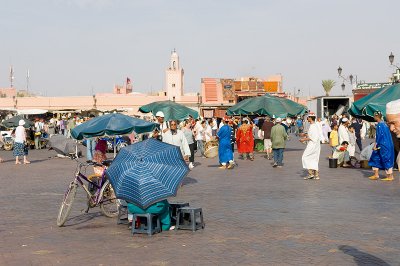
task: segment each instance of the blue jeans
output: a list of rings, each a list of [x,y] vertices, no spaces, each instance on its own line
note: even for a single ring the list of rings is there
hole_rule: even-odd
[[[278,166],[282,166],[283,164],[283,156],[284,148],[281,148],[277,149],[273,149],[273,152],[274,162],[277,163]]]
[[[93,154],[95,149],[96,143],[93,139],[87,139],[86,145],[87,151],[86,156],[88,161],[89,160],[93,160]]]
[[[204,141],[202,140],[197,140],[197,150],[201,152],[201,156],[205,156],[204,153]]]

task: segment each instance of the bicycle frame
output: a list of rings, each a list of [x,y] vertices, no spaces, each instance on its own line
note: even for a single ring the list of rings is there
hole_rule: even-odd
[[[79,185],[83,188],[88,196],[86,214],[90,209],[100,205],[101,212],[106,216],[111,218],[116,216],[118,214],[117,209],[118,211],[119,204],[115,197],[113,193],[112,187],[107,178],[104,171],[98,183],[90,180],[82,171],[82,167],[85,167],[85,171],[88,166],[104,166],[106,169],[110,162],[104,161],[100,164],[96,162],[89,161],[85,163],[79,161],[71,156],[77,163],[77,169],[76,167],[75,177],[71,183],[70,181],[69,187],[64,196],[63,202],[62,202],[57,219],[57,226],[63,226],[66,221],[71,210],[72,203],[73,203],[76,195],[77,189]],[[97,190],[92,193],[88,186],[83,182],[85,181],[92,185]],[[106,204],[109,201],[111,205]]]
[[[81,172],[81,168],[85,166],[88,167],[86,166],[95,165],[91,163],[86,164],[78,161],[78,164],[75,176],[74,183],[79,184],[85,191],[89,197],[97,196],[96,197],[94,202],[96,207],[100,202],[101,204],[100,192],[106,180],[105,176],[105,172],[104,170],[99,183],[99,184],[89,180],[87,176],[86,176]],[[88,186],[84,184],[83,180],[84,180],[92,185],[96,188],[96,192],[93,194],[89,191]]]

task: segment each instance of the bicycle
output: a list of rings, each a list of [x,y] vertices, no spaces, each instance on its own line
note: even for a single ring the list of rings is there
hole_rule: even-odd
[[[82,173],[81,169],[85,166],[85,173],[88,166],[99,166],[107,168],[111,164],[112,160],[108,160],[104,161],[100,164],[92,161],[80,162],[75,155],[70,155],[71,159],[75,159],[77,161],[77,165],[74,180],[70,183],[68,188],[65,193],[63,201],[60,207],[57,219],[57,225],[60,227],[64,225],[70,213],[73,202],[75,198],[78,186],[81,186],[87,194],[88,199],[86,213],[88,213],[89,209],[99,206],[102,213],[106,216],[112,218],[117,216],[120,203],[118,199],[115,196],[114,190],[111,184],[105,175],[106,169],[103,173],[98,182],[92,181],[86,175]],[[85,180],[89,184],[87,185],[83,184]]]

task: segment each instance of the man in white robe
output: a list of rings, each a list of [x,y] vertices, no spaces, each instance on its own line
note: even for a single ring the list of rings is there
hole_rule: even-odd
[[[324,138],[323,143],[329,143],[329,132],[331,132],[331,128],[330,127],[327,119],[325,117],[322,121],[322,128],[323,136]]]
[[[350,138],[349,134],[348,129],[349,122],[347,118],[345,117],[346,118],[342,118],[342,122],[339,127],[338,129],[339,143],[340,144],[346,141],[350,143]]]
[[[387,121],[390,126],[391,130],[397,137],[400,141],[400,99],[387,103],[386,108],[386,113]],[[398,165],[398,169],[400,172],[400,151],[397,156],[397,158],[395,153],[395,161],[396,161]]]
[[[170,120],[170,129],[164,133],[162,141],[166,143],[174,145],[179,147],[183,156],[184,158],[186,162],[191,154],[189,146],[186,138],[184,134],[181,130],[177,129],[177,122],[176,120],[172,120],[171,122]]]
[[[321,118],[317,118],[317,121],[315,123],[317,126],[320,137],[320,141],[323,143],[325,143],[325,140],[323,134],[322,122]]]
[[[318,167],[321,147],[320,142],[320,133],[317,125],[315,121],[315,115],[310,114],[307,119],[310,124],[307,135],[299,141],[303,142],[307,142],[307,146],[303,154],[302,159],[302,164],[304,168],[308,170],[308,176],[304,178],[305,180],[309,179],[313,179],[320,180],[319,173],[319,169]]]

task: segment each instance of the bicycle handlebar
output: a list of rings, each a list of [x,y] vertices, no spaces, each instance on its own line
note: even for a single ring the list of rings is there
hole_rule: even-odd
[[[105,166],[103,164],[95,162],[95,161],[88,160],[86,161],[87,165],[92,165],[101,167]]]

